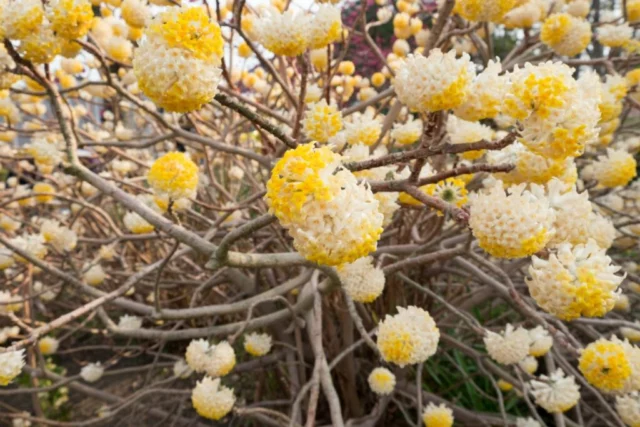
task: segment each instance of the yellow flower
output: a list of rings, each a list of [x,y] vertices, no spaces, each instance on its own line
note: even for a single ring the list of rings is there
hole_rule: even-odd
[[[198,167],[186,154],[179,152],[172,152],[166,154],[154,162],[149,171],[147,176],[147,180],[151,188],[159,195],[166,195],[173,200],[185,197],[194,197],[196,193],[198,184]]]
[[[328,104],[323,98],[320,102],[314,103],[309,106],[303,124],[304,130],[307,136],[313,140],[321,142],[326,142],[341,130],[342,126],[342,118],[341,113],[335,104]]]
[[[454,419],[452,410],[444,404],[436,406],[432,401],[425,409],[422,416],[422,419],[425,427],[450,427],[453,425]]]
[[[37,202],[42,203],[47,203],[52,202],[54,198],[52,194],[55,194],[55,190],[53,186],[47,183],[36,183],[33,188],[33,193],[40,193],[42,194],[35,197]]]
[[[215,57],[214,64],[219,65],[223,52],[223,41],[220,28],[215,22],[211,22],[205,10],[199,6],[189,8],[170,8],[155,18],[147,30],[147,36],[161,36],[169,47],[184,49],[192,53],[195,58],[203,60],[210,60]]]
[[[622,343],[602,338],[589,344],[583,351],[579,360],[579,368],[589,383],[595,386],[605,392],[614,392],[623,390],[625,383],[632,373],[632,368]]]
[[[540,38],[542,42],[553,49],[558,55],[574,56],[584,51],[589,44],[591,40],[592,35],[590,23],[586,20],[574,17],[566,13],[561,13],[552,15],[544,21],[540,34]]]
[[[81,38],[87,34],[91,26],[93,17],[93,12],[91,4],[88,0],[53,0],[49,2],[47,16],[52,25],[52,28],[58,36],[68,40]]]

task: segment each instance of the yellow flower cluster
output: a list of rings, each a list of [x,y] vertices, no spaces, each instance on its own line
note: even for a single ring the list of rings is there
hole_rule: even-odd
[[[177,152],[172,152],[166,154],[154,162],[149,171],[147,177],[147,181],[156,194],[163,196],[167,196],[173,200],[194,197],[196,193],[198,184],[198,167],[185,153]]]
[[[498,23],[502,20],[506,13],[510,11],[516,4],[516,0],[457,0],[454,11],[456,12],[466,19],[472,21],[494,22]]]
[[[145,31],[147,38],[135,52],[133,66],[140,90],[158,105],[170,111],[185,112],[199,109],[216,95],[221,75],[220,66],[223,48],[223,41],[220,29],[215,22],[211,22],[203,8],[199,7],[169,8],[156,17]]]
[[[544,21],[540,34],[540,40],[555,51],[558,55],[574,56],[584,51],[589,44],[592,36],[591,27],[588,21],[573,16],[566,13],[560,13],[552,15]]]
[[[308,259],[321,264],[336,265],[352,262],[367,255],[375,249],[382,230],[383,215],[378,210],[379,203],[367,185],[358,182],[356,177],[350,172],[342,168],[340,155],[334,153],[327,147],[314,148],[313,144],[305,144],[285,153],[275,166],[267,186],[266,200],[270,210],[289,231],[299,252]]]
[[[335,104],[327,104],[326,100],[322,99],[321,101],[311,104],[308,108],[305,119],[303,121],[303,127],[307,136],[316,141],[321,142],[326,142],[335,135],[342,129],[342,115]]]
[[[422,415],[422,419],[425,427],[451,427],[454,422],[453,411],[444,404],[438,405],[436,406],[432,401],[424,410]]]
[[[52,30],[59,36],[68,40],[81,38],[88,33],[92,23],[93,15],[91,4],[89,0],[51,0],[48,5],[47,17],[51,23]]]
[[[602,338],[589,344],[583,351],[580,357],[578,367],[589,383],[595,386],[605,392],[619,392],[623,390],[627,381],[632,376],[632,366],[630,362],[629,357],[623,343],[616,339],[612,340]]]

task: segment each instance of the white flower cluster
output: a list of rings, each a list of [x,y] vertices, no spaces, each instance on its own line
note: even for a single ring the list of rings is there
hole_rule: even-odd
[[[558,369],[549,376],[545,375],[540,376],[537,380],[532,380],[530,383],[532,393],[535,399],[535,403],[551,413],[561,413],[567,411],[577,404],[580,398],[579,386],[577,385],[573,376],[566,376],[562,370]]]
[[[0,385],[3,386],[8,385],[13,379],[19,375],[24,365],[24,350],[17,351],[7,351],[0,353]]]
[[[232,389],[222,386],[219,378],[213,379],[207,376],[197,383],[192,392],[192,403],[198,414],[206,418],[214,420],[219,420],[231,411],[235,403],[235,396]]]
[[[377,346],[382,356],[385,361],[394,363],[402,367],[411,364],[422,363],[436,352],[440,336],[439,330],[428,312],[418,307],[411,306],[407,307],[398,307],[398,314],[393,316],[387,315],[384,320],[380,322],[377,337]]]
[[[76,247],[77,241],[77,236],[75,232],[68,228],[61,226],[57,220],[46,219],[42,222],[40,230],[46,242],[52,245],[57,251],[64,252],[70,252]]]
[[[86,382],[93,383],[97,381],[103,376],[104,372],[104,367],[101,366],[100,362],[95,363],[90,363],[85,366],[81,369],[80,375]]]
[[[187,348],[185,355],[185,359],[190,368],[199,373],[204,372],[211,377],[221,377],[226,375],[232,370],[236,363],[236,358],[234,350],[227,341],[223,341],[216,345],[212,345],[207,341],[203,339],[192,340]]]
[[[244,347],[247,352],[252,355],[257,357],[266,355],[271,350],[272,346],[272,338],[269,334],[263,333],[250,333],[245,335]]]
[[[500,334],[489,331],[488,330],[483,340],[490,356],[494,360],[499,363],[506,365],[516,364],[524,359],[529,355],[530,341],[529,331],[521,327],[514,329],[513,325],[507,324],[504,332]]]
[[[550,254],[548,261],[534,256],[529,271],[531,278],[526,281],[531,295],[540,307],[546,311],[564,320],[570,320],[581,316],[594,317],[601,317],[613,308],[617,297],[616,290],[624,278],[614,275],[620,268],[610,264],[611,260],[594,240],[590,239],[587,244],[572,246],[566,243],[560,244],[556,254]]]
[[[385,276],[381,269],[375,267],[373,263],[373,258],[369,257],[363,257],[351,263],[342,265],[337,268],[338,275],[345,291],[349,297],[358,302],[367,303],[374,301],[381,294],[384,289],[385,283]]]

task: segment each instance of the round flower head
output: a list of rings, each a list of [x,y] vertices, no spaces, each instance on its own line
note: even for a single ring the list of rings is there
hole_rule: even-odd
[[[83,275],[83,280],[88,284],[92,286],[97,286],[103,283],[106,278],[106,274],[103,269],[99,264],[97,264],[90,267]]]
[[[382,367],[378,367],[373,369],[368,378],[368,382],[370,387],[375,394],[382,395],[387,395],[393,392],[396,384],[396,380],[395,376],[391,371],[386,368]]]
[[[0,291],[0,314],[6,314],[14,312],[20,310],[22,304],[18,301],[21,299],[20,297],[11,295],[11,293],[6,291]]]
[[[461,179],[456,177],[457,178],[448,178],[435,184],[431,184],[421,187],[428,195],[433,196],[459,208],[466,204],[468,200],[468,193],[465,182]],[[437,211],[437,215],[442,215],[442,212]]]
[[[437,406],[431,401],[428,406],[423,410],[422,419],[425,427],[452,427],[454,420],[453,411],[444,404],[441,404]]]
[[[281,14],[276,11],[271,11],[259,19],[255,24],[255,31],[257,40],[267,49],[277,55],[288,56],[292,57],[300,55],[307,50],[310,40],[311,30],[311,22],[310,17],[294,10],[291,8]]]
[[[575,163],[573,158],[559,159],[551,159],[534,153],[519,142],[516,142],[499,151],[489,151],[487,154],[487,161],[492,164],[501,164],[510,163],[515,165],[514,169],[506,173],[498,173],[493,176],[503,181],[505,185],[510,185],[526,183],[544,185],[555,177],[566,183],[571,185],[575,184],[577,177],[577,172]]]
[[[17,351],[7,351],[0,353],[0,386],[5,386],[12,382],[21,372],[24,365],[24,350],[19,350]]]
[[[142,234],[149,233],[153,231],[155,227],[149,223],[143,218],[138,214],[134,212],[127,212],[123,218],[123,221],[126,228],[135,234]]]
[[[251,333],[245,335],[245,340],[244,345],[245,351],[252,355],[257,357],[266,355],[271,350],[272,346],[272,337],[268,334]]]
[[[548,6],[544,0],[530,0],[522,4],[522,2],[518,2],[518,6],[510,10],[504,17],[503,22],[506,28],[510,29],[517,28],[530,28],[546,16],[547,12]]]
[[[199,415],[205,418],[213,420],[219,420],[229,413],[235,404],[235,397],[232,389],[222,386],[219,378],[213,379],[206,375],[202,380],[198,382],[192,392],[192,403],[194,408]]]
[[[215,65],[219,65],[223,54],[223,42],[220,26],[211,20],[204,9],[200,7],[185,7],[175,8],[168,8],[153,19],[145,33],[151,40],[163,42],[167,47],[189,53],[191,57]]]
[[[524,189],[524,184],[512,187],[505,192],[500,181],[485,193],[477,195],[471,202],[470,218],[469,223],[473,234],[478,240],[479,246],[493,256],[500,258],[519,258],[529,256],[543,249],[554,234],[553,224],[556,215],[543,193],[542,189],[536,185],[531,186],[532,191]]]
[[[340,8],[336,6],[324,4],[320,6],[310,23],[309,30],[309,45],[310,49],[321,49],[332,43],[339,41],[342,37],[342,26]]]
[[[52,245],[57,251],[64,252],[72,251],[76,247],[77,241],[77,234],[72,230],[61,226],[57,221],[51,220],[44,220],[41,227],[41,232],[46,242]]]
[[[186,154],[179,152],[172,152],[166,154],[155,161],[148,172],[147,180],[151,188],[159,195],[165,195],[174,200],[182,198],[195,197],[198,184],[198,167]]]
[[[537,357],[541,357],[545,355],[551,348],[553,344],[553,338],[549,335],[548,331],[541,326],[537,326],[537,327],[528,331],[530,340],[529,353],[532,356]]]
[[[478,122],[473,122],[461,119],[453,115],[450,115],[447,120],[446,128],[452,144],[462,144],[476,142],[483,140],[490,141],[493,136],[493,130],[487,126],[483,125]],[[473,151],[458,153],[462,158],[468,160],[476,160],[483,156],[485,150],[475,150]]]
[[[133,66],[139,89],[155,103],[166,110],[176,112],[187,112],[197,110],[212,99],[217,93],[217,87],[220,81],[222,70],[213,65],[219,64],[219,57],[215,54],[207,59],[200,59],[190,50],[179,47],[169,47],[166,42],[157,38],[147,38],[134,53]],[[199,49],[197,54],[201,55],[208,49]]]
[[[352,120],[344,123],[346,142],[351,145],[362,144],[368,146],[375,145],[381,133],[382,125],[378,119],[373,117],[373,110],[369,110],[363,114],[357,114],[352,116]]]
[[[624,423],[631,427],[640,427],[640,395],[637,391],[623,396],[617,396],[616,398],[615,407],[618,414]]]
[[[633,155],[621,150],[607,149],[607,155],[599,156],[597,161],[593,163],[593,178],[597,180],[600,185],[604,187],[611,188],[623,186],[627,185],[636,175],[637,164]]]
[[[326,100],[322,99],[321,101],[309,105],[304,119],[302,123],[305,132],[308,137],[319,142],[326,142],[340,131],[342,127],[342,118],[341,113],[335,104],[327,104]]]
[[[102,376],[104,372],[104,368],[101,366],[100,362],[96,363],[90,363],[81,369],[80,375],[86,382],[93,383],[99,380]]]
[[[370,257],[363,257],[351,263],[342,265],[337,268],[338,275],[341,281],[345,291],[349,297],[358,302],[367,303],[374,301],[383,291],[385,283],[385,277],[383,271],[373,265],[373,259]]]
[[[199,373],[204,372],[205,370],[208,358],[208,352],[210,348],[210,344],[204,339],[199,339],[197,340],[192,340],[189,344],[186,350],[185,357],[186,362],[190,368]]]
[[[93,15],[92,6],[89,0],[51,0],[47,6],[47,17],[51,23],[53,31],[59,36],[65,39],[77,39],[83,37],[88,33],[92,23]]]
[[[150,11],[147,7],[145,2],[141,0],[124,0],[121,5],[121,15],[125,22],[132,27],[137,28],[143,28],[150,15]],[[191,13],[198,15],[197,11]]]
[[[535,399],[536,404],[551,413],[561,413],[570,409],[576,405],[580,398],[579,386],[577,385],[573,376],[566,376],[562,370],[558,369],[549,376],[544,375],[540,376],[538,380],[533,380],[530,382],[531,392]]]
[[[540,36],[541,41],[559,55],[570,56],[574,56],[584,51],[589,44],[592,36],[591,27],[590,23],[583,19],[577,18],[566,13],[560,13],[552,15],[545,20],[541,29]]]
[[[267,186],[267,193],[265,199],[270,209],[294,239],[294,246],[307,259],[324,265],[338,265],[355,261],[375,250],[382,228],[383,216],[378,210],[379,203],[367,185],[359,182],[352,173],[342,168],[340,155],[334,153],[327,147],[314,148],[313,144],[305,144],[286,152],[275,166]]]
[[[610,393],[636,391],[640,390],[640,349],[632,345],[627,341],[621,341],[614,336],[610,341],[603,338],[591,343],[583,350],[579,360],[578,367],[588,382],[604,392]]]
[[[515,364],[523,360],[529,353],[530,339],[528,331],[520,326],[515,330],[511,324],[507,324],[505,331],[501,335],[488,330],[483,340],[489,354],[491,358],[499,363],[506,365]]]
[[[538,362],[536,358],[532,356],[528,356],[518,363],[518,366],[524,370],[526,372],[531,375],[538,369]]]
[[[577,193],[575,186],[569,186],[565,183],[555,178],[548,183],[548,197],[551,207],[555,210],[556,216],[554,227],[556,232],[549,244],[553,246],[563,243],[569,243],[573,245],[586,243],[590,236],[589,230],[591,223],[592,206],[590,201],[588,192]]]
[[[47,253],[47,249],[44,243],[44,239],[43,235],[25,234],[11,239],[11,243],[18,248],[26,252],[37,259],[43,259]],[[16,261],[25,263],[28,261],[17,254],[14,254]]]
[[[463,104],[458,107],[454,110],[455,115],[462,119],[470,121],[477,121],[482,119],[493,118],[501,111],[501,107],[507,88],[507,77],[499,75],[502,69],[500,62],[490,61],[487,66],[473,81],[470,85],[466,99]]]
[[[18,48],[19,52],[25,59],[37,64],[45,64],[50,62],[54,59],[56,55],[60,53],[61,45],[60,40],[52,29],[50,25],[44,24],[39,27],[33,32],[29,34],[22,39]]]
[[[530,150],[545,157],[557,159],[580,156],[584,151],[585,146],[597,140],[599,130],[597,124],[600,118],[599,104],[600,100],[600,91],[591,89],[600,85],[598,77],[593,73],[589,73],[580,78],[577,82],[567,81],[571,87],[565,95],[568,102],[558,115],[553,115],[546,117],[534,114],[522,123],[524,127],[521,140]]]
[[[180,359],[175,362],[173,366],[173,372],[174,376],[179,378],[184,379],[188,378],[193,372],[193,371],[185,361],[186,360]]]
[[[124,315],[119,318],[118,328],[124,330],[131,330],[140,329],[142,325],[142,319],[136,316]]]
[[[44,18],[44,10],[41,0],[10,0],[4,4],[2,16],[2,27],[5,38],[20,40],[37,31],[41,24]]]
[[[419,140],[423,130],[423,125],[421,120],[410,117],[406,123],[401,124],[395,123],[391,132],[391,138],[401,145],[408,145],[418,141]]]
[[[394,363],[402,367],[410,364],[423,363],[436,352],[440,334],[434,321],[427,311],[414,306],[405,307],[398,307],[398,314],[393,316],[387,315],[384,320],[380,322],[377,337],[377,346],[382,356],[385,361]]]
[[[205,367],[205,370],[208,375],[212,377],[221,377],[227,375],[232,370],[236,363],[236,359],[234,350],[227,341],[223,341],[218,344],[210,347],[207,352],[207,359]]]
[[[592,213],[590,217],[589,236],[594,239],[600,248],[607,249],[611,247],[616,236],[616,229],[610,220],[596,213]]]
[[[567,6],[566,11],[572,16],[585,19],[588,15],[590,10],[591,1],[587,0],[573,0]]]
[[[493,22],[497,23],[501,22],[506,13],[516,5],[516,0],[458,0],[456,2],[455,11],[461,15],[465,19],[472,21]]]
[[[598,41],[604,46],[613,47],[621,47],[633,37],[633,29],[627,22],[622,24],[608,24],[598,27],[597,34]]]
[[[454,50],[444,54],[438,49],[433,49],[427,58],[421,55],[409,55],[397,72],[393,85],[400,101],[412,110],[420,112],[433,112],[455,108],[459,106],[466,100],[470,86],[470,81],[474,76],[475,72],[470,66],[470,60],[469,55],[465,53],[458,59]]]
[[[38,347],[40,351],[43,355],[50,355],[55,353],[58,349],[59,345],[59,341],[52,337],[44,337],[38,341]]]
[[[558,245],[557,254],[551,254],[547,261],[534,256],[529,271],[531,278],[526,281],[531,295],[540,307],[563,320],[571,320],[581,316],[592,317],[602,317],[613,308],[617,297],[616,291],[623,278],[615,275],[619,268],[611,265],[611,259],[605,255],[605,249],[600,249],[594,240],[590,239],[587,244],[572,247],[568,242]]]

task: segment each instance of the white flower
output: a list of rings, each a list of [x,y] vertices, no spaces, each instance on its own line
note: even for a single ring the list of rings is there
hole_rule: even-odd
[[[386,368],[382,367],[378,367],[373,369],[368,378],[368,382],[370,387],[376,394],[381,395],[387,395],[394,391],[396,381],[395,375],[391,371]]]
[[[311,21],[308,29],[309,49],[321,49],[332,43],[339,41],[342,36],[342,32],[341,11],[339,7],[333,5],[323,4],[318,9]]]
[[[617,298],[616,291],[623,278],[614,274],[620,269],[611,264],[611,259],[605,254],[605,250],[598,247],[595,241],[591,239],[586,244],[573,247],[569,244],[559,244],[557,254],[551,254],[547,261],[534,256],[529,271],[531,278],[526,281],[531,295],[540,307],[563,320],[571,320],[581,316],[594,317],[601,317],[612,309]]]
[[[433,49],[427,58],[421,55],[409,55],[402,64],[396,75],[393,85],[400,101],[412,110],[423,112],[432,112],[456,108],[464,102],[468,94],[470,80],[474,77],[475,71],[470,66],[470,59],[468,54],[463,54],[461,58],[457,59],[455,50],[444,54],[438,49]]]
[[[14,326],[12,327],[6,327],[0,328],[0,345],[4,344],[9,338],[12,338],[17,337],[20,332],[20,328],[18,326]]]
[[[627,23],[612,25],[614,24],[609,24],[603,25],[598,27],[597,32],[598,41],[604,46],[613,47],[622,47],[633,35],[633,28]]]
[[[90,267],[83,275],[83,280],[88,284],[92,286],[97,286],[101,284],[105,280],[107,276],[102,267],[98,264],[97,264]]]
[[[531,356],[540,357],[544,355],[549,351],[553,344],[553,339],[545,328],[541,326],[537,326],[529,331],[530,342],[529,353]]]
[[[373,259],[370,257],[363,257],[351,263],[342,265],[337,268],[338,275],[341,281],[345,291],[354,301],[366,303],[374,301],[380,295],[384,289],[385,283],[385,277],[383,271],[373,265]]]
[[[551,413],[561,413],[573,408],[580,398],[579,386],[577,385],[573,376],[566,377],[562,370],[558,369],[549,376],[543,375],[539,377],[539,380],[533,380],[530,382],[531,392],[535,399],[535,403]]]
[[[43,338],[38,341],[38,345],[40,352],[44,355],[49,355],[53,354],[58,350],[59,346],[59,341],[55,338],[47,336]]]
[[[626,339],[632,342],[640,342],[640,321],[635,321],[636,328],[626,327],[621,327],[620,330],[621,335]]]
[[[232,389],[220,385],[220,378],[213,379],[207,376],[200,380],[192,391],[192,403],[197,413],[204,418],[215,420],[219,420],[231,411],[235,403],[235,397]]]
[[[215,345],[211,346],[208,351],[207,361],[205,367],[206,374],[212,377],[221,377],[227,375],[232,370],[236,363],[236,359],[234,350],[227,341],[223,341]]]
[[[140,329],[142,325],[142,319],[136,316],[124,315],[119,318],[118,328],[124,330],[131,330]]]
[[[616,236],[616,231],[615,227],[611,221],[601,215],[594,212],[590,215],[589,236],[594,239],[600,248],[607,249],[611,247]]]
[[[185,379],[189,377],[192,373],[193,371],[184,359],[179,359],[174,363],[173,368],[173,372],[174,376],[180,378]]]
[[[310,30],[311,20],[309,16],[298,12],[292,8],[281,14],[276,11],[268,11],[267,14],[255,22],[255,31],[257,40],[267,49],[277,55],[288,56],[292,57],[300,55],[308,48],[310,40]]]
[[[373,116],[373,110],[368,110],[363,114],[354,114],[351,119],[352,120],[344,123],[346,142],[351,145],[362,144],[369,146],[374,145],[377,141],[381,133],[382,125],[379,119]]]
[[[461,119],[453,115],[450,115],[447,120],[446,129],[452,144],[462,144],[483,141],[491,141],[493,136],[493,130],[489,127],[478,122],[474,122]],[[483,150],[466,151],[458,154],[464,159],[469,160],[474,160],[480,158],[484,154]]]
[[[478,240],[479,246],[493,256],[501,258],[517,258],[529,256],[544,248],[555,232],[553,225],[555,218],[555,214],[544,194],[544,190],[535,184],[531,186],[531,191],[525,189],[524,184],[512,187],[505,193],[501,182],[497,182],[493,187],[471,199],[470,224],[473,234]]]
[[[423,126],[422,121],[418,119],[414,119],[411,115],[406,123],[402,124],[398,123],[394,124],[393,128],[391,132],[391,138],[401,145],[406,145],[411,144],[419,140],[422,134]]]
[[[452,427],[454,420],[453,413],[452,409],[448,407],[444,404],[436,405],[431,401],[424,410],[422,415],[422,419],[425,427]]]
[[[263,356],[267,354],[271,350],[272,344],[272,337],[268,334],[250,333],[245,335],[245,339],[244,346],[245,350],[250,354],[254,356]]]
[[[415,306],[398,307],[398,314],[393,316],[387,315],[384,320],[380,322],[377,337],[377,346],[384,360],[403,367],[409,364],[414,364],[424,362],[436,352],[440,335],[439,330],[428,312]]]
[[[22,304],[20,301],[23,299],[18,296],[13,296],[10,292],[6,291],[0,291],[0,314],[6,314],[17,311],[21,308]]]
[[[66,252],[73,250],[76,246],[77,242],[77,234],[72,230],[62,226],[55,220],[46,219],[42,223],[40,230],[45,240],[53,246],[57,251]]]
[[[93,383],[97,381],[102,377],[104,372],[104,369],[99,362],[95,363],[90,363],[81,369],[80,375],[86,382]]]
[[[624,396],[617,396],[615,406],[618,413],[623,422],[632,427],[636,427],[640,419],[640,393],[636,391]]]
[[[488,330],[483,340],[489,354],[491,358],[499,363],[506,365],[514,364],[523,360],[529,353],[530,340],[528,331],[520,326],[515,330],[511,324],[507,324],[506,328],[502,334],[498,334]]]
[[[518,361],[518,366],[523,369],[527,373],[532,375],[538,368],[538,362],[536,358],[532,356],[528,356],[519,362]]]
[[[19,375],[24,365],[24,350],[20,350],[16,351],[7,351],[0,353],[0,386],[7,386],[13,379]]]
[[[125,227],[133,233],[138,234],[148,233],[154,230],[154,226],[149,223],[143,218],[138,214],[134,212],[127,212],[124,217],[123,220]]]
[[[211,345],[204,339],[199,339],[197,340],[192,340],[189,344],[186,350],[185,357],[187,365],[196,372],[200,373],[204,372],[208,358],[208,354],[207,353]]]
[[[588,192],[577,193],[575,186],[570,186],[556,178],[553,179],[547,183],[548,197],[551,206],[554,210],[556,214],[554,225],[556,232],[554,236],[549,243],[552,247],[562,243],[581,244],[586,243],[590,236],[589,229],[591,225],[592,206],[590,201]]]
[[[237,166],[232,166],[228,171],[228,175],[230,179],[236,181],[240,181],[244,177],[244,173],[243,169]]]
[[[13,238],[10,242],[19,249],[23,250],[33,257],[39,259],[43,259],[47,253],[47,249],[44,243],[44,238],[42,235],[28,234],[24,234],[24,235]],[[27,261],[18,254],[14,254],[15,259],[20,262],[25,262]]]
[[[501,110],[501,106],[507,89],[508,77],[500,75],[502,68],[499,61],[489,61],[487,66],[473,81],[470,86],[468,95],[464,103],[454,110],[455,115],[462,119],[470,121],[476,121],[488,118],[494,118]]]
[[[632,179],[636,176],[636,170],[637,164],[633,155],[621,150],[607,149],[607,155],[599,156],[597,161],[593,163],[593,178],[597,180],[600,185],[609,188],[624,186]]]

